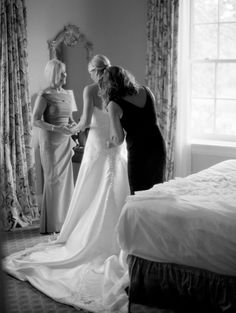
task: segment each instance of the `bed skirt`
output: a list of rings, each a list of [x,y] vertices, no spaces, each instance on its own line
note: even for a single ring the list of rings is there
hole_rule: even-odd
[[[175,312],[188,313],[223,313],[236,313],[236,277],[221,275],[207,270],[199,269],[188,266],[166,263],[159,263],[146,260],[129,254],[128,259],[130,280],[129,295],[129,313],[134,313],[133,307],[137,304],[145,305],[156,308],[161,309],[170,310]]]

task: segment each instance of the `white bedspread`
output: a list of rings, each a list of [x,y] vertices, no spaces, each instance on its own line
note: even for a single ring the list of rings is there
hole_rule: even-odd
[[[121,214],[117,227],[119,242],[123,250],[130,254],[153,261],[181,264],[210,270],[217,273],[236,276],[236,160],[227,160],[200,172],[184,178],[177,178],[166,183],[157,185],[146,191],[139,192],[134,196],[129,196]]]

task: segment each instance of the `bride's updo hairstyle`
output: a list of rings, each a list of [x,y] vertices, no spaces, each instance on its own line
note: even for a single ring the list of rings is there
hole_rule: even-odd
[[[121,98],[130,95],[136,94],[138,89],[138,84],[136,81],[135,77],[128,71],[118,66],[110,66],[104,72],[100,86],[101,90],[101,94],[105,103],[107,104],[113,99]]]
[[[55,58],[50,60],[49,60],[45,66],[44,75],[50,87],[54,88],[57,87],[61,79],[61,74],[64,70],[65,72],[65,64],[59,60]]]
[[[89,63],[88,68],[88,70],[89,72],[96,71],[98,76],[102,76],[105,70],[111,65],[110,61],[106,56],[99,54],[93,57]]]

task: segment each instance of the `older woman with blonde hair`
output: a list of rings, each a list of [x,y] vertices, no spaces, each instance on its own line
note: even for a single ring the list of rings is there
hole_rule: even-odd
[[[60,232],[62,225],[64,222],[74,189],[72,160],[74,142],[71,137],[73,133],[72,128],[75,124],[72,117],[71,93],[61,87],[66,83],[66,71],[65,64],[57,59],[52,59],[46,64],[45,71],[45,77],[49,86],[39,93],[36,99],[33,114],[33,125],[39,128],[39,141],[40,155],[43,171],[44,181],[42,203],[40,217],[40,233],[45,234],[49,233]]]

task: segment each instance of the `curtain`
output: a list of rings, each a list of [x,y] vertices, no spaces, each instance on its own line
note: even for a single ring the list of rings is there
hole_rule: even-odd
[[[189,61],[190,57],[190,44],[189,40],[190,36],[190,0],[180,0],[179,5],[179,23],[178,56],[178,69],[177,73],[178,87],[177,116],[176,142],[175,147],[175,176],[184,177],[191,174],[191,148],[190,141],[188,136],[189,132],[188,132],[190,120],[190,103],[189,99],[190,81]]]
[[[4,229],[10,229],[19,226],[23,227],[32,221],[37,211],[37,205],[35,193],[35,175],[33,149],[31,143],[32,132],[31,113],[31,108],[29,95],[28,76],[27,51],[26,10],[24,0],[1,0],[0,15],[1,13],[0,38],[0,138],[0,226]]]
[[[147,5],[147,55],[146,78],[146,83],[154,93],[156,98],[157,112],[157,117],[159,125],[167,144],[166,177],[166,181],[174,177],[174,167],[176,128],[177,102],[177,75],[178,23],[178,10],[179,0],[148,0]]]

